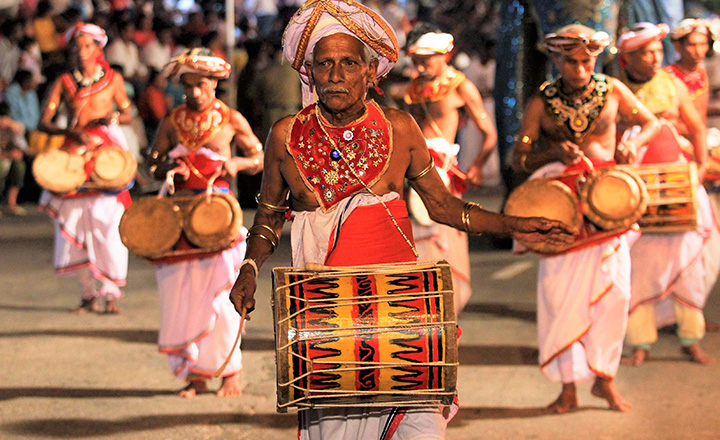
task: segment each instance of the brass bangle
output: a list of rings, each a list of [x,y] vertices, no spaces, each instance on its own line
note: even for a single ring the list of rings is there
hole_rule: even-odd
[[[120,109],[123,110],[127,109],[131,105],[130,101],[126,101],[122,103],[119,106]]]
[[[262,238],[267,241],[271,245],[272,249],[272,252],[274,252],[276,248],[276,244],[273,240],[258,232],[248,232],[246,239],[247,238],[248,239],[252,237],[258,237]]]
[[[471,209],[474,207],[483,208],[475,202],[466,202],[464,206],[461,218],[463,226],[464,231],[467,233],[471,233],[470,214]]]
[[[262,224],[255,224],[250,228],[249,233],[249,234],[254,230],[258,228],[266,230],[270,232],[271,233],[274,240],[276,246],[279,242],[279,237],[275,230],[270,227],[270,226]]]
[[[274,205],[264,202],[258,200],[257,202],[259,207],[260,207],[264,208],[273,212],[285,214],[289,209],[289,207],[285,207]]]
[[[51,110],[55,110],[58,106],[58,104],[54,102],[50,101],[52,102],[48,102],[47,107]]]
[[[415,181],[423,177],[431,171],[434,167],[434,160],[431,156],[431,158],[427,166],[421,171],[417,174],[408,178],[408,180],[413,181]]]
[[[527,168],[526,162],[528,154],[529,153],[522,153],[520,156],[519,165],[521,170],[527,173],[531,173],[531,170]]]
[[[524,135],[518,139],[518,142],[525,145],[532,146],[533,142],[531,138],[529,136],[525,135]]]

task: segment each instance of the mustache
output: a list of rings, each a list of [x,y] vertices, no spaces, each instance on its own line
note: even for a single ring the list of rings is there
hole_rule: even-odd
[[[322,93],[342,93],[349,94],[350,90],[346,88],[334,86],[330,86],[322,89]]]

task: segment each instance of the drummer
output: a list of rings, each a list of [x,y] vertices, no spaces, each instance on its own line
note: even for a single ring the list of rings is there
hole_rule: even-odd
[[[125,140],[118,124],[130,123],[132,117],[123,79],[120,74],[109,68],[103,57],[103,48],[108,40],[104,30],[93,24],[80,23],[69,31],[71,48],[70,71],[61,75],[52,87],[38,126],[39,130],[67,137],[62,148],[79,154],[103,144],[125,147]],[[106,300],[105,313],[115,313],[119,311],[117,304],[122,295],[120,287],[126,284],[128,253],[121,241],[118,229],[120,219],[130,200],[128,192],[104,193],[93,191],[80,191],[63,195],[45,192],[40,203],[56,221],[55,246],[55,269],[57,273],[77,273],[82,285],[81,305],[74,311],[81,313],[97,310],[97,302],[101,297]],[[68,123],[66,129],[55,123],[54,119],[61,104],[67,109]]]
[[[157,267],[157,280],[161,311],[161,322],[159,336],[159,350],[168,355],[170,365],[176,376],[189,383],[178,395],[188,398],[209,391],[207,382],[222,365],[229,353],[233,354],[223,372],[222,384],[217,392],[218,396],[238,396],[241,392],[238,375],[242,366],[242,354],[232,346],[240,325],[240,320],[228,298],[230,288],[245,254],[245,234],[244,227],[239,239],[225,250],[155,260]],[[174,173],[177,189],[204,192],[210,185],[214,191],[229,193],[229,181],[239,173],[256,174],[263,170],[263,147],[244,117],[215,97],[218,81],[229,77],[231,65],[205,48],[191,48],[182,53],[165,66],[163,73],[170,79],[179,80],[185,92],[185,103],[172,111],[161,123],[150,151],[150,169],[158,179],[165,179],[170,170]],[[235,144],[241,152],[242,157],[232,155]]]
[[[642,365],[648,357],[651,344],[657,340],[657,327],[677,322],[682,351],[694,362],[706,364],[714,360],[702,350],[699,344],[705,333],[705,323],[702,310],[712,285],[706,285],[702,254],[705,243],[710,236],[713,220],[707,195],[701,185],[697,187],[699,228],[686,232],[655,234],[644,234],[632,248],[632,292],[626,341],[633,349],[632,356],[623,362],[635,366]],[[690,151],[698,169],[699,182],[702,182],[707,156],[705,127],[684,83],[661,67],[663,59],[662,40],[669,30],[666,24],[638,23],[619,38],[618,45],[621,62],[625,65],[621,78],[649,109],[678,128],[687,127],[686,134],[690,142]],[[686,159],[679,154],[679,147],[673,152],[666,150],[647,150],[641,163],[653,163],[649,158],[661,155],[670,157],[667,163],[685,163]]]
[[[309,263],[343,266],[415,261],[417,257],[407,212],[401,193],[406,178],[424,201],[433,220],[472,233],[488,231],[509,234],[532,241],[571,242],[573,232],[559,222],[538,218],[523,219],[495,214],[451,195],[436,172],[421,131],[410,115],[402,111],[385,108],[366,98],[368,87],[388,73],[398,57],[397,39],[385,19],[355,1],[332,2],[312,0],[305,3],[291,20],[284,34],[284,57],[301,75],[305,108],[296,115],[283,118],[272,127],[266,146],[266,163],[255,221],[250,231],[247,256],[230,296],[238,312],[254,309],[257,270],[276,248],[289,209],[293,218],[291,238],[293,265],[303,267]],[[346,407],[301,411],[299,419],[299,438],[304,440],[326,438],[363,439],[415,438],[444,439],[447,420],[439,409],[360,408]]]
[[[578,408],[575,382],[595,379],[591,394],[607,400],[611,409],[624,412],[631,410],[631,404],[620,395],[613,380],[619,365],[630,294],[629,284],[630,274],[628,237],[624,230],[614,234],[602,234],[586,224],[579,237],[591,243],[563,254],[541,258],[539,264],[538,307],[539,362],[543,372],[552,382],[562,382],[562,393],[547,409],[557,413],[564,413]],[[652,137],[657,129],[655,118],[620,81],[604,75],[593,73],[597,58],[609,44],[609,35],[578,24],[566,26],[545,36],[545,43],[560,74],[558,78],[542,85],[538,94],[531,98],[525,111],[512,160],[515,169],[527,173],[537,171],[535,176],[547,176],[589,169],[585,157],[596,167],[615,163],[627,163],[632,159],[637,145],[641,145]],[[632,141],[616,145],[616,120],[619,116],[643,127],[642,132]]]
[[[426,139],[430,153],[435,159],[438,170],[450,191],[459,198],[469,185],[479,185],[482,180],[481,169],[492,153],[497,141],[497,134],[492,121],[484,109],[481,96],[474,84],[449,64],[454,46],[453,36],[442,32],[429,25],[422,23],[415,27],[409,35],[407,51],[418,71],[418,77],[411,81],[405,98]],[[455,309],[458,314],[471,297],[470,270],[467,234],[437,223],[419,221],[410,204],[413,221],[413,233],[421,260],[446,260],[451,266],[453,274],[453,286],[455,293]],[[456,160],[461,148],[455,142],[461,118],[461,109],[466,111],[472,121],[484,136],[481,148],[466,175],[459,171]]]

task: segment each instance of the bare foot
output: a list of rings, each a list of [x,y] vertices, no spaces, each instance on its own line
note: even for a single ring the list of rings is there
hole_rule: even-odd
[[[605,399],[609,404],[610,409],[622,412],[628,412],[632,409],[632,405],[621,396],[612,379],[605,379],[597,377],[592,387],[591,392],[594,396]]]
[[[195,395],[206,393],[209,391],[206,381],[191,381],[187,386],[178,392],[179,397],[190,398],[197,396]]]
[[[548,410],[557,414],[563,414],[578,408],[578,402],[575,384],[573,382],[568,384],[563,384],[563,388],[561,393],[556,400],[547,407]]]
[[[77,308],[73,309],[73,313],[80,315],[85,313],[97,311],[97,307],[96,298],[92,298],[90,299],[83,299],[80,304]]]
[[[642,365],[649,357],[649,351],[645,349],[641,348],[635,348],[633,352],[630,357],[622,358],[620,362],[624,365],[633,366],[637,367]]]
[[[107,299],[105,311],[106,314],[119,314],[120,310],[118,306],[118,300],[116,299]]]
[[[240,385],[238,374],[234,374],[234,375],[223,377],[222,384],[220,388],[217,392],[217,397],[233,397],[240,396],[242,392]]]
[[[706,319],[706,332],[719,332],[720,330],[720,324],[717,323],[712,321],[707,321]]]
[[[705,365],[713,363],[715,360],[710,356],[706,353],[702,349],[698,344],[693,344],[688,346],[682,347],[683,352],[690,356],[692,362],[694,362]]]

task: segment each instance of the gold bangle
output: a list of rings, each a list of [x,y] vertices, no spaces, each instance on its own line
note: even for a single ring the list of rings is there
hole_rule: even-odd
[[[259,272],[259,271],[256,263],[254,259],[247,258],[242,261],[239,270],[243,268],[242,267],[246,265],[250,265],[254,270],[256,278]]]
[[[261,142],[258,142],[254,147],[257,152],[259,152],[263,150],[263,146]]]
[[[50,110],[55,110],[58,106],[58,104],[54,102],[49,102],[47,106]]]
[[[119,106],[120,109],[123,110],[127,109],[132,104],[128,101],[122,102]]]
[[[533,142],[531,138],[529,136],[525,135],[524,135],[518,139],[518,142],[525,145],[532,146]]]
[[[421,171],[417,174],[408,178],[408,180],[413,181],[415,181],[421,178],[430,172],[434,167],[434,160],[431,156],[431,158],[427,166]]]
[[[274,252],[276,248],[276,244],[269,238],[264,235],[259,233],[260,232],[248,232],[246,239],[247,238],[248,239],[252,237],[259,237],[269,242],[272,248],[272,252]]]
[[[158,165],[151,165],[149,168],[149,172],[152,174],[154,174],[158,167]]]
[[[528,169],[526,163],[528,153],[522,153],[520,157],[519,164],[521,170],[527,173],[531,173],[531,170]]]
[[[264,202],[258,200],[258,206],[277,213],[281,213],[283,214],[289,210],[289,207],[285,207],[274,205]]]
[[[470,220],[470,212],[473,207],[477,207],[481,209],[483,208],[480,205],[474,202],[466,202],[465,206],[464,204],[461,220],[462,220],[463,227],[466,233],[472,233],[470,229],[471,229]]]
[[[279,242],[279,237],[275,230],[270,227],[270,226],[262,224],[255,224],[250,228],[249,233],[250,234],[253,230],[258,228],[263,229],[264,229],[270,232],[275,240],[275,244],[276,246]]]

